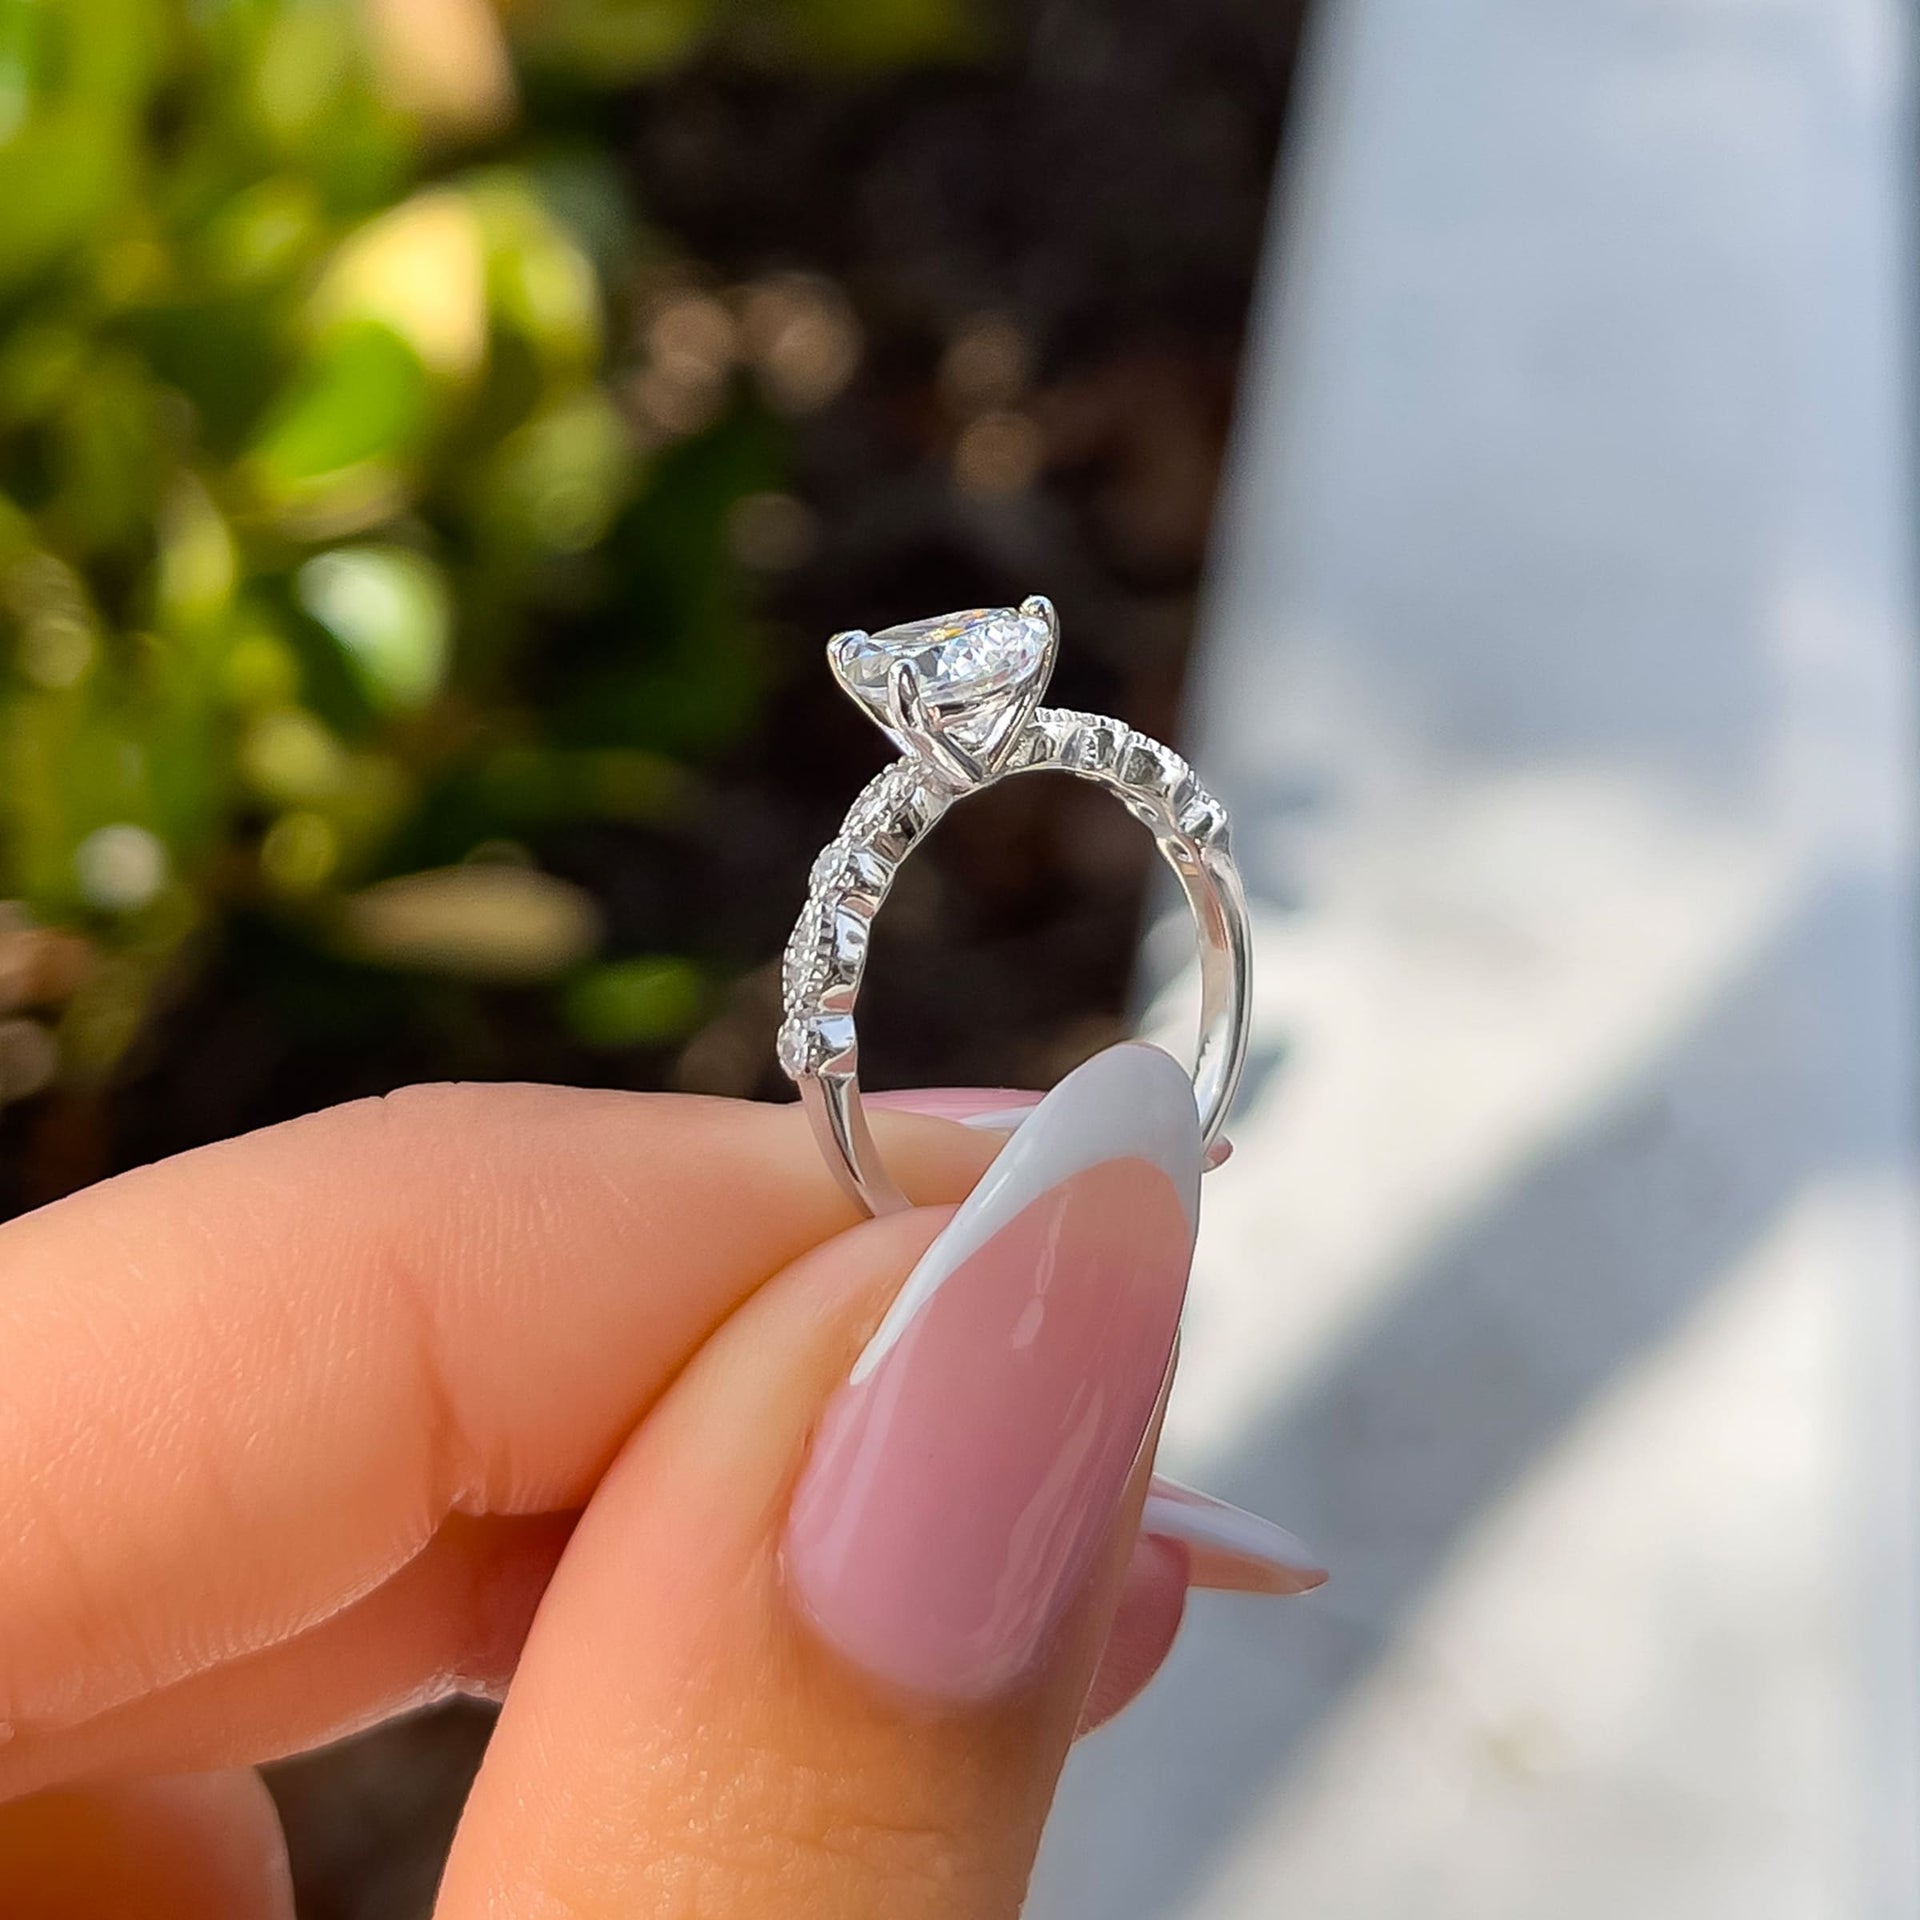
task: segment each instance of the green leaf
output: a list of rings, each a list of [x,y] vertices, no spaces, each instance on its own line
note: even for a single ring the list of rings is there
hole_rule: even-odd
[[[142,363],[132,354],[112,353],[96,358],[72,388],[56,417],[52,448],[58,492],[49,510],[52,523],[67,540],[85,552],[138,546],[161,499],[166,463],[159,393]]]
[[[602,393],[589,389],[548,407],[500,443],[483,489],[485,517],[491,533],[516,545],[562,554],[581,552],[601,540],[625,497],[635,465],[635,447],[618,413]]]
[[[786,0],[783,11],[802,50],[825,62],[858,67],[877,67],[933,59],[949,59],[968,51],[975,37],[967,9],[957,0]]]
[[[669,956],[644,956],[608,963],[591,969],[570,983],[561,998],[561,1013],[571,1031],[590,1047],[612,1050],[664,1042],[685,1035],[699,1019],[706,994],[701,973],[690,961]]]
[[[592,261],[564,223],[549,210],[519,170],[501,168],[478,176],[468,192],[485,248],[487,297],[496,324],[522,337],[543,365],[567,371],[583,371],[598,359],[602,341],[601,294]]]
[[[26,6],[14,0],[0,11],[0,234],[0,285],[18,284],[78,246],[99,244],[102,225],[134,180],[140,113],[161,53],[159,11],[146,0],[83,0],[60,6]]]
[[[293,369],[301,365],[302,343],[288,339],[284,301],[276,299],[272,289],[223,290],[210,298],[198,293],[145,306],[127,316],[122,330],[147,360],[157,381],[177,388],[191,404],[202,448],[227,460],[246,449],[277,399],[283,405]]]
[[[27,321],[0,338],[0,427],[11,427],[43,416],[68,393],[84,365],[87,343],[77,330],[57,323]]]
[[[198,251],[215,279],[228,286],[243,287],[272,282],[305,264],[317,249],[322,231],[322,209],[311,181],[283,173],[258,182],[220,207],[200,238]]]
[[[451,642],[451,600],[443,574],[432,561],[408,548],[369,546],[339,547],[307,561],[297,574],[296,589],[301,605],[335,639],[371,705],[394,712],[424,705],[441,689],[448,666]]]
[[[179,632],[204,629],[227,609],[236,583],[238,557],[230,529],[198,478],[182,474],[173,483],[159,519],[155,595],[155,612],[162,627]]]
[[[155,823],[151,800],[149,755],[125,716],[103,711],[88,688],[15,697],[8,704],[4,747],[7,838],[12,881],[36,913],[53,921],[87,913],[98,903],[86,897],[76,860],[82,844],[100,828],[127,822],[149,832]]]
[[[0,223],[0,288],[17,285],[60,259],[63,254],[93,240],[128,183],[132,157],[128,131],[115,112],[83,105],[31,122],[0,148],[0,203],[7,211]]]
[[[602,818],[654,825],[670,820],[687,800],[687,780],[675,762],[653,753],[617,748],[568,751],[520,744],[497,751],[479,770],[479,792],[483,803],[503,821],[518,826],[581,818]]]
[[[323,337],[373,323],[392,329],[437,381],[461,383],[471,379],[484,361],[487,331],[485,246],[480,222],[468,194],[436,186],[416,194],[359,227],[337,246],[309,303],[309,322]]]
[[[434,417],[431,384],[420,359],[395,331],[379,323],[367,322],[341,329],[322,344],[299,373],[257,439],[249,464],[256,484],[270,503],[284,509],[367,514],[396,505],[404,470],[418,452]]]
[[[653,77],[683,62],[698,46],[715,14],[714,0],[559,0],[536,13],[526,38],[530,49],[548,63],[567,69],[599,84],[620,84]]]
[[[259,129],[282,150],[296,150],[321,134],[352,81],[356,54],[351,17],[343,6],[296,4],[274,7],[252,64],[250,102]]]

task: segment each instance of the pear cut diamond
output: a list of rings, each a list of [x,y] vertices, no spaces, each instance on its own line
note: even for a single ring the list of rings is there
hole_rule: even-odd
[[[890,723],[889,680],[896,662],[906,661],[925,701],[954,740],[970,749],[983,746],[1009,702],[1020,697],[1044,671],[1050,650],[1050,628],[1041,616],[1012,608],[969,610],[908,622],[872,634],[844,636],[833,649],[833,664],[842,684],[902,746]]]

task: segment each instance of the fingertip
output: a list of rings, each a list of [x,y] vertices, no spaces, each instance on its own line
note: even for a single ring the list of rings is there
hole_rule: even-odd
[[[8,1447],[0,1450],[0,1713],[24,1742],[194,1681],[243,1654],[279,1645],[395,1577],[451,1511],[520,1515],[580,1507],[626,1435],[709,1334],[773,1272],[855,1223],[795,1109],[743,1102],[528,1086],[447,1084],[362,1101],[157,1163],[0,1226],[0,1347],[8,1353]],[[994,1157],[996,1136],[902,1114],[886,1122],[888,1163],[916,1198],[956,1200]]]
[[[53,1790],[0,1807],[0,1906],[9,1920],[73,1920],[76,1915],[112,1915],[114,1920],[295,1920],[284,1836],[271,1798],[257,1772],[241,1769],[226,1772],[99,1781]]]
[[[1186,1549],[1177,1542],[1143,1534],[1137,1540],[1126,1569],[1112,1626],[1080,1717],[1077,1738],[1095,1730],[1132,1703],[1157,1674],[1170,1653],[1183,1620],[1190,1571]]]

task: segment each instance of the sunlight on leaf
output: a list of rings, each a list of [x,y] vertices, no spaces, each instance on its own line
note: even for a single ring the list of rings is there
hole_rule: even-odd
[[[296,578],[299,602],[340,646],[372,704],[387,710],[421,706],[440,690],[447,669],[451,637],[451,603],[443,575],[428,558],[405,548],[367,546],[336,548],[305,563]]]
[[[439,380],[466,381],[479,371],[486,349],[486,273],[480,223],[468,196],[454,189],[438,188],[416,195],[350,236],[338,249],[314,295],[310,311],[315,333],[350,332],[369,322],[388,328],[411,348],[421,366]]]
[[[426,370],[408,342],[384,324],[366,322],[336,333],[307,365],[271,416],[257,443],[250,463],[254,481],[268,502],[288,514],[320,525],[363,526],[387,515],[406,495],[405,467],[419,450],[434,413]]]

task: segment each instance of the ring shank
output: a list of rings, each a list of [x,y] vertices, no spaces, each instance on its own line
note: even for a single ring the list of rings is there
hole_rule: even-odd
[[[903,758],[872,783],[816,866],[813,892],[787,952],[787,1018],[781,1036],[781,1061],[795,1081],[822,1152],[846,1193],[873,1216],[904,1210],[911,1204],[889,1174],[868,1126],[858,1080],[858,1047],[852,1018],[866,952],[866,933],[900,863],[960,793],[922,763]],[[1250,1028],[1251,934],[1244,892],[1229,850],[1226,813],[1171,750],[1103,717],[1040,709],[1008,762],[980,786],[1022,771],[1063,770],[1106,786],[1147,826],[1181,886],[1197,928],[1201,1002],[1193,1081],[1203,1140],[1210,1147],[1223,1127],[1244,1066]]]

